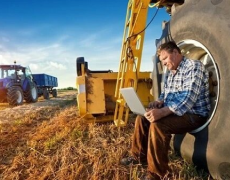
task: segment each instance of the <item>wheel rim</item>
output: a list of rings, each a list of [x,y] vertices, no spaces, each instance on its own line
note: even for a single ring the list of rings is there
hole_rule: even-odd
[[[34,100],[35,98],[36,100],[37,92],[35,87],[34,86],[31,90],[31,94]]]
[[[17,95],[18,99],[17,97],[17,102],[19,105],[22,101],[22,95],[20,91],[17,91]]]
[[[195,133],[200,131],[206,127],[211,121],[215,113],[217,106],[219,98],[220,85],[220,81],[218,69],[216,65],[215,61],[213,57],[209,51],[204,45],[197,41],[193,40],[184,40],[180,42],[179,41],[178,45],[180,48],[183,55],[191,59],[194,59],[201,60],[201,61],[205,66],[209,73],[211,77],[212,83],[212,85],[215,80],[215,86],[213,85],[212,88],[212,92],[213,97],[210,98],[211,105],[211,109],[209,115],[209,117],[206,123],[202,126],[198,128],[191,132],[191,133]],[[210,73],[211,71],[211,75]]]

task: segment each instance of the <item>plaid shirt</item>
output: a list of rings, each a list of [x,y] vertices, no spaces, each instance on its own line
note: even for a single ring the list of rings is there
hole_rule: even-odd
[[[204,65],[198,60],[191,60],[184,57],[177,69],[175,75],[170,71],[166,76],[163,90],[158,100],[164,101],[164,106],[167,106],[174,113],[179,116],[181,116],[186,113],[196,114],[203,116],[208,116],[210,108],[209,93],[209,85],[208,81],[209,77],[208,73],[205,69]]]

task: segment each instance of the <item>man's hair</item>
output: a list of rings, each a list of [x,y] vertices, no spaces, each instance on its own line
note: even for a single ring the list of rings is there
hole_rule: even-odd
[[[174,41],[170,41],[165,43],[164,43],[160,45],[157,51],[157,55],[160,56],[161,51],[164,50],[171,54],[175,48],[179,53],[180,54],[181,54],[181,50],[180,49],[176,44]]]

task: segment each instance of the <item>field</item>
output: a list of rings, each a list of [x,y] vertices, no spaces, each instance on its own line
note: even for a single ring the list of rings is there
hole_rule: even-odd
[[[76,104],[76,91],[64,91],[58,93],[58,97],[47,100],[39,98],[39,102],[32,104],[26,104],[16,107],[10,107],[6,104],[1,104],[0,111],[0,179],[23,179],[35,179],[80,180],[119,180],[138,179],[146,170],[139,165],[126,167],[119,165],[120,159],[129,153],[134,125],[133,121],[129,122],[128,126],[119,130],[113,123],[87,124],[83,120],[78,114],[78,110]],[[170,166],[173,171],[173,179],[190,180],[210,179],[208,174],[202,171],[198,172],[194,166],[178,157],[172,152],[170,152]]]

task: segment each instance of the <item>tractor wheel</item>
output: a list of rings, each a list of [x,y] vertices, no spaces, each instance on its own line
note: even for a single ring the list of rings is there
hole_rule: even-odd
[[[175,135],[173,141],[174,149],[178,151],[184,157],[194,162],[197,167],[208,170],[214,179],[228,179],[230,176],[230,140],[228,130],[230,123],[229,119],[230,115],[229,106],[230,108],[230,95],[228,88],[230,85],[229,71],[230,67],[230,60],[229,56],[230,48],[230,42],[228,39],[230,32],[230,5],[229,1],[217,0],[202,1],[198,0],[187,0],[182,6],[172,6],[172,17],[170,22],[165,25],[161,39],[157,41],[157,46],[166,41],[173,40],[179,45],[184,55],[192,59],[198,59],[202,61],[209,73],[210,96],[212,108],[207,123],[193,132],[182,135]]]
[[[24,93],[25,101],[29,103],[32,102],[37,102],[38,98],[38,92],[36,84],[32,83],[29,85],[29,86],[27,91],[25,92]]]
[[[10,87],[7,92],[7,100],[9,104],[10,105],[15,106],[23,104],[23,99],[24,99],[23,95],[23,91],[22,91],[21,87],[15,86],[11,87]]]
[[[47,88],[44,88],[43,91],[43,95],[44,99],[49,99],[49,92]]]
[[[57,90],[55,89],[53,89],[52,92],[53,97],[57,97]]]

